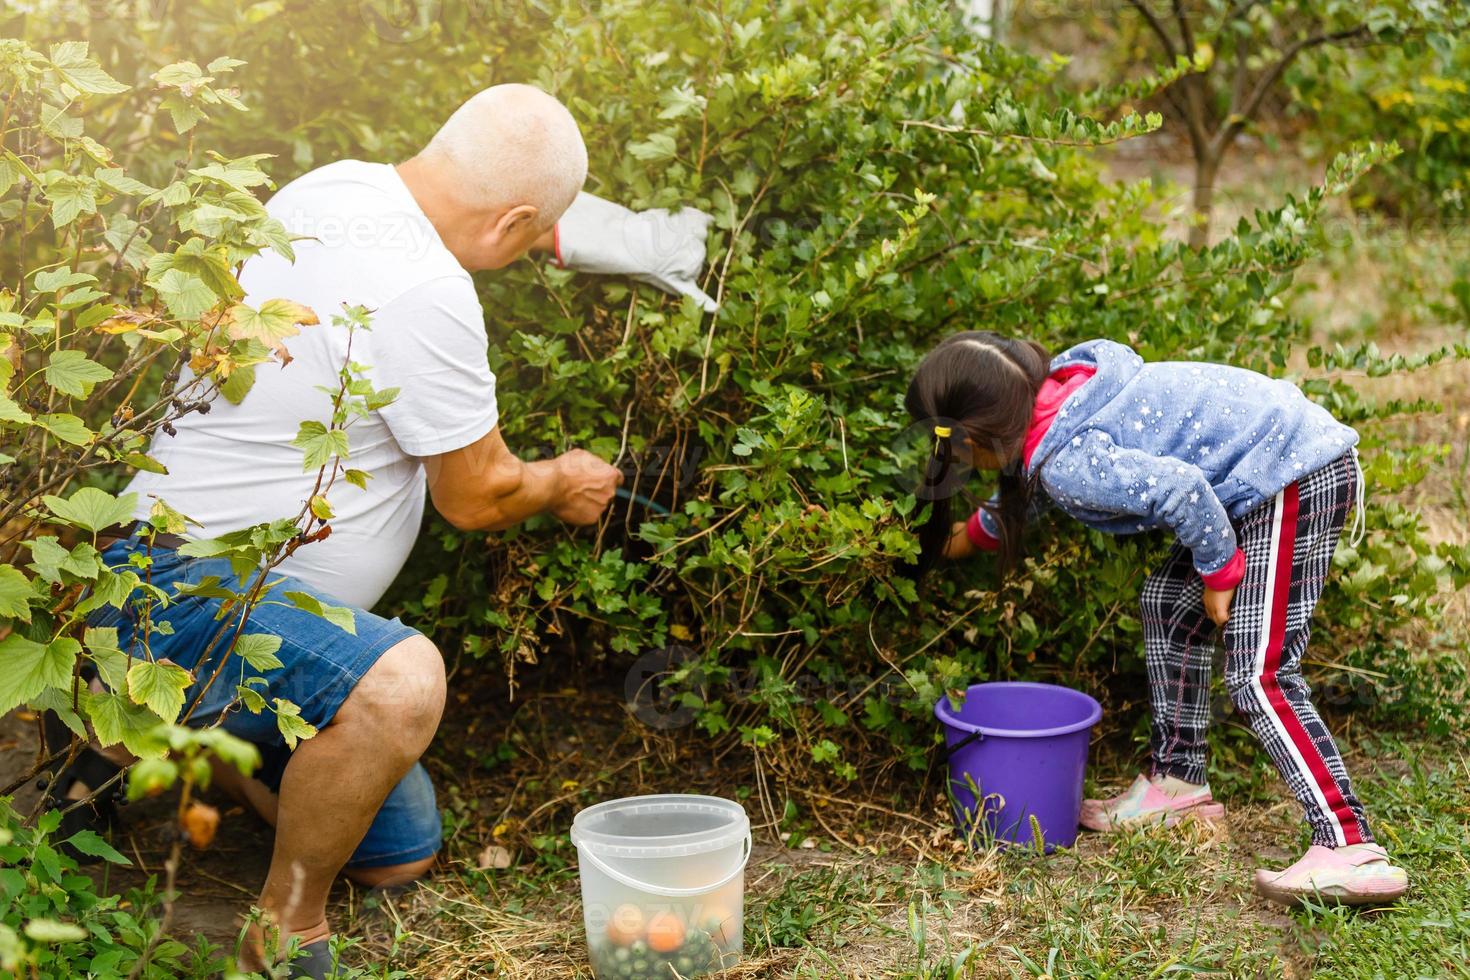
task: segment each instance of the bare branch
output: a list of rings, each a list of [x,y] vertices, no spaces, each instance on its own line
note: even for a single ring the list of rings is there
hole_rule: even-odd
[[[1239,0],[1227,13],[1222,22],[1224,24],[1241,17],[1248,13],[1250,9],[1257,5],[1260,0]]]
[[[1240,113],[1246,94],[1249,77],[1248,59],[1248,49],[1244,40],[1237,37],[1235,44],[1235,69],[1232,81],[1232,88],[1229,106],[1228,117],[1233,117]]]
[[[1328,44],[1333,44],[1367,36],[1369,31],[1366,25],[1360,24],[1355,27],[1332,32],[1319,32],[1300,39],[1288,47],[1281,56],[1257,81],[1246,101],[1215,135],[1212,148],[1214,152],[1223,152],[1248,121],[1254,117],[1270,90],[1280,79],[1288,67],[1304,50]]]
[[[1184,52],[1187,57],[1193,58],[1196,48],[1193,32],[1184,8],[1183,0],[1173,0],[1173,9],[1176,20],[1179,26]]]
[[[1168,58],[1172,63],[1177,57],[1177,47],[1166,29],[1164,24],[1148,6],[1148,0],[1129,0],[1130,4],[1136,8],[1145,19],[1160,41]]]

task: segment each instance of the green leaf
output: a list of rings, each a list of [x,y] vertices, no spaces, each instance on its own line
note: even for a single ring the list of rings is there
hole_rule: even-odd
[[[166,66],[160,69],[151,76],[160,86],[169,87],[196,86],[209,80],[195,63],[188,61],[181,61]]]
[[[203,558],[214,557],[227,554],[235,550],[236,545],[222,538],[209,538],[190,541],[186,542],[177,549],[177,554],[187,557]]]
[[[33,278],[33,283],[37,292],[54,293],[72,286],[97,282],[96,277],[89,274],[76,272],[67,267],[38,271]]]
[[[23,930],[26,936],[36,942],[44,944],[56,944],[82,941],[88,937],[87,931],[78,925],[49,918],[35,918],[26,923]]]
[[[32,417],[7,395],[0,391],[0,422],[6,422],[24,424],[32,421]]]
[[[355,617],[350,607],[336,606],[323,603],[316,597],[308,593],[299,591],[288,591],[283,593],[283,597],[298,608],[318,616],[338,626],[347,632],[355,635]]]
[[[174,181],[160,191],[160,199],[165,206],[177,208],[183,205],[191,199],[192,191],[188,183],[184,181]]]
[[[277,698],[274,703],[277,716],[277,727],[290,749],[294,750],[300,740],[313,738],[317,733],[317,729],[300,717],[300,708],[291,702]]]
[[[673,136],[667,133],[654,133],[646,141],[630,143],[628,147],[629,152],[637,159],[646,162],[655,162],[673,159],[677,154],[677,145]]]
[[[189,171],[192,176],[236,190],[247,191],[254,187],[269,183],[269,176],[258,167],[259,155],[235,160],[230,160],[212,164]]]
[[[284,665],[275,653],[282,645],[281,637],[269,634],[242,634],[236,640],[234,651],[255,671],[262,672],[279,669]]]
[[[236,692],[243,706],[253,714],[259,714],[266,706],[266,702],[263,696],[252,687],[244,685],[236,685]]]
[[[156,795],[166,790],[174,784],[179,774],[179,765],[172,760],[165,758],[143,759],[129,770],[127,796],[129,800],[135,801],[146,796]]]
[[[95,579],[102,570],[99,551],[89,542],[80,542],[71,549],[66,549],[55,536],[40,536],[25,543],[31,552],[33,560],[29,566],[43,579],[54,584],[62,582],[61,572],[67,572],[79,578],[90,580]]]
[[[123,694],[109,691],[99,693],[85,692],[83,705],[99,742],[106,746],[120,743],[131,752],[141,758],[159,758],[167,752],[167,741],[162,735],[164,729],[160,718],[145,706],[136,704]]]
[[[56,536],[47,535],[34,538],[24,544],[32,552],[32,561],[29,567],[47,582],[59,584],[61,580],[60,571],[62,564],[70,558],[70,551],[62,546]]]
[[[72,674],[80,644],[68,637],[59,637],[44,645],[14,633],[0,641],[0,715],[35,698],[48,687],[70,688]]]
[[[84,741],[90,740],[90,734],[87,730],[84,722],[74,709],[71,690],[55,687],[49,687],[27,702],[30,708],[37,711],[53,711],[73,734]]]
[[[20,169],[16,167],[6,155],[0,155],[0,196],[4,195],[19,182],[22,176]]]
[[[90,612],[105,605],[121,608],[141,582],[137,573],[129,569],[113,571],[103,567],[97,573],[89,596],[85,601],[86,607],[78,612]]]
[[[84,631],[83,644],[88,656],[97,667],[104,685],[111,690],[120,690],[126,686],[126,672],[129,665],[127,655],[119,647],[118,630],[114,627],[89,627]]]
[[[26,623],[31,621],[29,600],[33,593],[29,579],[20,571],[11,565],[0,566],[0,618],[16,619]]]
[[[132,862],[113,847],[94,831],[84,829],[74,834],[65,842],[81,853],[106,860],[111,863],[130,867]]]
[[[37,415],[33,421],[58,439],[73,445],[84,446],[91,442],[94,434],[79,417],[65,413]]]
[[[120,252],[125,263],[134,270],[140,270],[146,267],[146,263],[157,251],[149,244],[152,234],[148,229],[140,226],[138,222],[121,215],[111,215],[108,220],[108,225],[103,235],[104,240],[116,250]]]
[[[256,380],[256,369],[254,365],[235,368],[220,387],[220,393],[232,404],[239,405],[253,387]]]
[[[141,452],[135,452],[127,454],[123,461],[129,466],[141,471],[164,475],[168,473],[167,468],[159,461],[153,457]]]
[[[64,107],[43,103],[40,108],[40,123],[43,132],[57,140],[76,139],[81,137],[83,132],[83,123],[80,118],[68,114]]]
[[[134,663],[127,673],[127,689],[134,701],[146,705],[165,721],[172,722],[178,718],[183,706],[185,692],[192,682],[192,677],[189,672],[175,664],[158,661],[139,660]]]
[[[348,458],[349,452],[347,433],[341,429],[328,429],[325,424],[317,421],[307,421],[301,423],[297,436],[292,440],[292,445],[302,449],[304,454],[303,471],[317,470],[331,462],[335,457]]]
[[[48,176],[44,186],[45,195],[51,206],[51,214],[54,227],[59,230],[73,222],[81,213],[96,213],[96,182],[91,179],[67,174]]]
[[[108,75],[96,62],[88,58],[88,43],[80,41],[68,41],[52,46],[50,57],[51,67],[63,81],[80,93],[100,95],[105,94],[115,94],[128,91],[129,87]]]
[[[45,373],[46,382],[57,390],[74,398],[88,398],[96,384],[111,378],[114,374],[111,370],[87,357],[82,351],[74,349],[62,349],[51,354]]]
[[[111,526],[132,520],[138,496],[135,492],[116,497],[94,487],[83,487],[74,492],[70,498],[65,499],[52,495],[42,497],[49,510],[58,517],[72,525],[95,533]]]
[[[158,192],[158,190],[130,176],[122,168],[100,168],[94,172],[94,176],[103,187],[117,194],[136,196],[144,196]]]
[[[200,277],[177,268],[171,268],[150,283],[164,301],[172,315],[177,319],[186,320],[196,319],[216,305],[220,299]]]

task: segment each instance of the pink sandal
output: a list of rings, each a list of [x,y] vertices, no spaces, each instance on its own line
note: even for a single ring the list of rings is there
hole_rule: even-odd
[[[1093,831],[1108,832],[1155,824],[1174,826],[1188,817],[1208,823],[1223,819],[1224,806],[1214,801],[1207,785],[1185,795],[1172,796],[1159,789],[1147,776],[1139,775],[1126,792],[1108,800],[1083,800],[1080,821],[1082,826]]]
[[[1408,892],[1407,872],[1391,864],[1384,848],[1375,844],[1361,844],[1334,849],[1315,844],[1295,863],[1282,871],[1258,870],[1255,876],[1256,890],[1265,898],[1284,905],[1295,905],[1307,898],[1316,898],[1346,905],[1387,904]]]

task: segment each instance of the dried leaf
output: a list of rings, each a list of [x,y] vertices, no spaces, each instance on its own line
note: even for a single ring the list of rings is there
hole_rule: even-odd
[[[480,870],[486,870],[493,869],[502,870],[510,867],[512,863],[512,855],[508,849],[499,845],[493,844],[485,847],[480,853],[477,865]]]

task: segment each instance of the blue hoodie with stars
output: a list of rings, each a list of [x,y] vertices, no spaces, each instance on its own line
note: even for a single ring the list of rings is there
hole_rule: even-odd
[[[1238,583],[1243,564],[1232,524],[1265,503],[1291,483],[1345,455],[1358,441],[1358,433],[1309,400],[1294,384],[1240,368],[1201,362],[1145,362],[1131,347],[1099,339],[1071,347],[1050,362],[1053,375],[1074,367],[1093,375],[1068,395],[1028,458],[1027,476],[1035,475],[1051,503],[1091,527],[1109,533],[1125,534],[1165,528],[1193,553],[1195,567],[1213,588],[1226,588]],[[999,531],[986,511],[979,521],[987,538]]]

